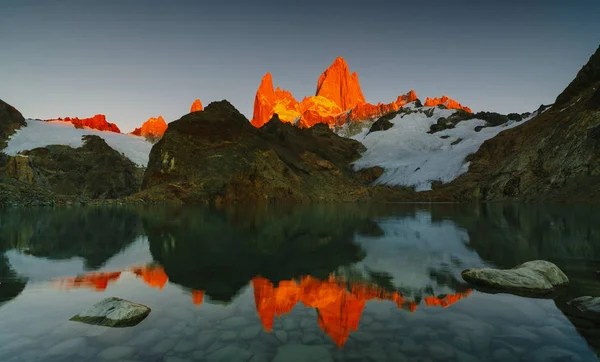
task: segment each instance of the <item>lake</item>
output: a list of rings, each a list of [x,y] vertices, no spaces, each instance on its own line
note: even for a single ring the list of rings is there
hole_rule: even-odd
[[[216,209],[183,206],[123,207],[78,207],[1,210],[0,219],[0,361],[462,361],[596,361],[600,345],[598,328],[564,315],[567,300],[583,295],[600,296],[600,281],[595,273],[600,269],[600,207],[592,205],[558,205],[354,204],[276,207],[247,207]],[[536,299],[476,290],[462,280],[459,273],[466,268],[488,266],[507,268],[538,258],[556,263],[571,279],[571,286],[549,299]],[[126,328],[109,328],[68,321],[73,315],[112,295],[149,306],[153,310],[139,325]]]

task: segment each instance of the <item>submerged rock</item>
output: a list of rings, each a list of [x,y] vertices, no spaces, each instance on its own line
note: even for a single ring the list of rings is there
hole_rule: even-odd
[[[278,348],[277,353],[273,361],[274,362],[324,362],[334,361],[333,360],[328,350],[323,346],[316,346],[294,345],[290,344],[288,345],[284,345]]]
[[[150,308],[144,305],[113,297],[105,299],[89,308],[74,316],[69,320],[77,321],[89,324],[111,327],[126,327],[135,326],[148,316],[151,310]]]
[[[470,283],[496,289],[504,290],[510,292],[518,292],[532,294],[545,294],[553,291],[558,287],[569,284],[567,276],[554,264],[550,262],[541,260],[536,260],[524,263],[514,268],[505,270],[488,268],[470,269],[464,270],[461,274],[464,280]]]
[[[590,319],[600,321],[600,297],[583,296],[570,300],[567,304],[577,309],[585,319]]]

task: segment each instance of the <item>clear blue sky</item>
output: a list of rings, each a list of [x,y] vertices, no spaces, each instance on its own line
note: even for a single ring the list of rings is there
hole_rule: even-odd
[[[214,100],[227,99],[251,119],[255,93],[263,75],[270,70],[276,85],[289,90],[299,99],[314,94],[318,76],[339,56],[344,56],[352,71],[357,71],[367,102],[389,102],[413,88],[421,99],[446,94],[476,111],[523,112],[553,101],[600,44],[600,0],[540,1],[437,1],[417,2],[372,0],[367,2],[335,1],[173,1],[1,0],[0,5],[0,98],[14,106],[29,118],[49,118],[61,116],[88,116],[103,112],[124,131],[130,131],[150,117],[162,115],[169,123],[188,112],[193,100],[199,97],[205,105]]]

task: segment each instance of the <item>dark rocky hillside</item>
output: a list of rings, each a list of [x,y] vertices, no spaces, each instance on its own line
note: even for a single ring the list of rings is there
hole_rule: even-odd
[[[318,125],[309,129],[302,129],[280,121],[277,115],[260,129],[256,128],[227,101],[213,102],[201,112],[191,113],[170,124],[163,138],[153,147],[143,183],[143,191],[135,197],[151,200],[162,199],[198,203],[214,203],[287,202],[308,202],[353,201],[369,198],[369,190],[352,175],[350,163],[358,158],[364,147],[358,142],[337,136],[325,125]]]
[[[600,199],[600,95],[600,47],[576,76],[574,81],[559,95],[551,108],[519,127],[504,131],[494,138],[486,141],[472,157],[469,172],[448,185],[437,189],[427,195],[433,199],[473,200],[496,200],[515,199],[525,201],[591,201]]]

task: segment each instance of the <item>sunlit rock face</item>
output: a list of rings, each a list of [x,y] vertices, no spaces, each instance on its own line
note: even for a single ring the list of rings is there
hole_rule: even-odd
[[[333,63],[319,78],[315,95],[322,96],[335,102],[341,109],[345,110],[350,109],[360,103],[366,103],[365,98],[362,92],[358,78],[358,74],[354,71],[351,75],[346,61],[341,57],[337,57]]]
[[[146,121],[140,128],[136,128],[131,134],[133,135],[140,136],[153,139],[160,139],[168,127],[165,121],[162,116],[155,118],[151,118]]]
[[[118,128],[116,124],[107,122],[105,115],[99,114],[89,118],[82,118],[82,119],[75,117],[73,118],[69,117],[54,119],[50,119],[46,121],[62,121],[71,123],[77,128],[89,128],[98,130],[103,131],[108,131],[118,133],[120,133],[120,129]]]
[[[278,86],[275,91],[273,84],[272,77],[270,73],[266,73],[263,77],[260,85],[255,96],[255,100],[253,118],[251,122],[255,127],[260,127],[270,120],[274,113],[277,113],[282,121],[292,123],[300,117],[300,113],[298,110],[298,103],[289,91],[280,89]]]
[[[203,106],[200,100],[201,99],[196,99],[193,103],[191,107],[190,112],[191,113],[204,110],[203,109]]]
[[[270,73],[265,74],[256,93],[252,123],[256,127],[261,127],[271,119],[276,113],[281,121],[291,123],[303,128],[308,128],[320,123],[326,124],[333,128],[352,122],[370,121],[399,110],[403,106],[418,99],[416,93],[412,90],[406,94],[398,96],[394,102],[373,104],[367,103],[361,89],[357,73],[351,73],[344,58],[338,57],[333,63],[320,77],[318,81],[315,96],[305,97],[302,101],[298,102],[289,91],[274,87],[272,77]],[[450,108],[460,108],[471,112],[471,110],[444,96],[440,99],[427,99],[433,104],[443,104]]]
[[[462,105],[456,101],[444,95],[440,98],[427,98],[423,106],[432,107],[442,105],[449,109],[461,109],[472,114],[472,110],[468,107]]]

